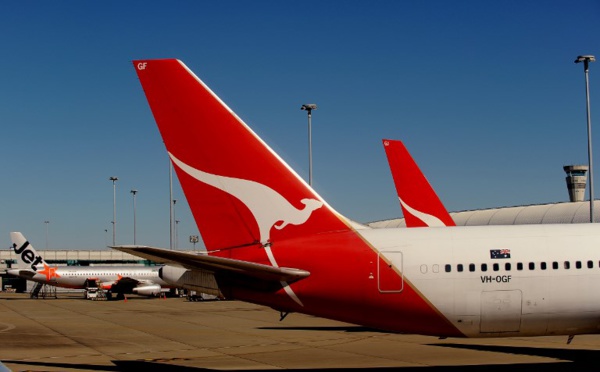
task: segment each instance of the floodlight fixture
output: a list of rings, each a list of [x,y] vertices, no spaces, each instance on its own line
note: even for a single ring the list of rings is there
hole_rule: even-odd
[[[301,106],[301,110],[305,110],[310,112],[310,111],[318,109],[316,104],[304,104]]]

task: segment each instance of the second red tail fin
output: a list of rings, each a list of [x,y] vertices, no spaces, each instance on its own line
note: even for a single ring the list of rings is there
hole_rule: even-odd
[[[401,141],[384,139],[383,142],[393,178],[407,227],[444,226],[454,226],[456,225],[437,195]]]

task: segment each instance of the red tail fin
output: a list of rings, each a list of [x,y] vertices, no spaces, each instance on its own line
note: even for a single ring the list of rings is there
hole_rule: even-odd
[[[264,245],[273,241],[320,233],[326,231],[349,229],[348,222],[330,207],[228,107],[197,77],[178,59],[134,61],[134,65],[165,144],[168,151],[206,247],[210,251],[259,244]],[[275,267],[275,262],[269,258]]]
[[[386,153],[406,223],[406,227],[443,226],[455,226],[454,222],[431,186],[401,141],[384,139],[383,143]]]

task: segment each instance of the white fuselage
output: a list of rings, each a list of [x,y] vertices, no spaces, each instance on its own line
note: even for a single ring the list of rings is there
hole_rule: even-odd
[[[491,337],[513,335],[539,335],[597,333],[600,328],[600,225],[592,224],[575,225],[543,225],[456,227],[358,230],[360,234],[386,257],[402,275],[400,283],[381,283],[383,290],[402,291],[404,285],[410,284],[443,316],[467,337]],[[509,258],[491,258],[491,250],[508,250]]]
[[[93,267],[65,266],[58,266],[52,275],[46,275],[42,273],[35,273],[31,270],[10,269],[6,271],[10,274],[21,277],[25,279],[57,286],[69,288],[85,288],[87,280],[95,280],[103,286],[108,287],[123,278],[133,279],[142,282],[151,283],[163,286],[169,285],[159,277],[159,271],[160,267],[156,266],[152,267],[136,266],[101,266]]]

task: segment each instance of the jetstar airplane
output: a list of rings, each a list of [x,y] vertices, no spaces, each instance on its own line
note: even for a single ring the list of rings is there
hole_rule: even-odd
[[[455,226],[454,221],[412,157],[402,142],[397,140],[384,139],[383,144],[390,168],[400,203],[407,227],[424,227]]]
[[[181,266],[163,272],[163,278],[223,294],[228,298],[269,306],[281,312],[282,318],[292,311],[392,331],[449,337],[476,337],[570,335],[600,332],[600,226],[593,224],[452,227],[417,229],[371,229],[354,223],[334,210],[269,147],[187,67],[178,59],[132,61],[176,172],[203,238],[208,254],[204,256],[149,247],[122,247],[116,248],[155,261]]]
[[[10,232],[12,246],[16,254],[18,269],[8,269],[7,273],[27,280],[59,287],[78,289],[85,289],[89,286],[97,285],[107,291],[107,297],[111,298],[112,293],[116,293],[118,298],[123,298],[124,294],[132,293],[145,296],[156,296],[169,289],[168,284],[159,277],[160,267],[126,266],[100,266],[88,267],[74,266],[50,267],[20,232]]]

